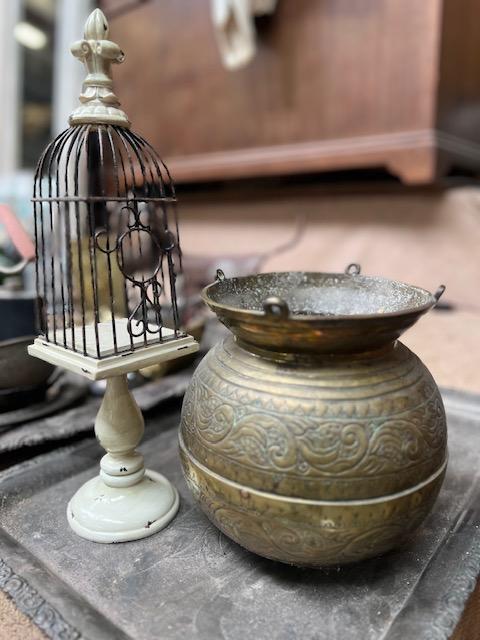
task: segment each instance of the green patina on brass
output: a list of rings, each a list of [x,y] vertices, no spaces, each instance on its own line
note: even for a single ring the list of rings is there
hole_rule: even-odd
[[[296,565],[323,566],[351,562],[380,554],[400,543],[418,527],[432,507],[442,483],[446,465],[446,421],[441,397],[433,378],[417,356],[395,339],[436,303],[438,297],[422,289],[389,280],[362,276],[358,273],[336,274],[308,273],[279,273],[219,280],[205,289],[202,297],[234,335],[212,349],[197,368],[184,400],[180,440],[181,457],[187,481],[205,513],[224,533],[248,549],[263,556]]]

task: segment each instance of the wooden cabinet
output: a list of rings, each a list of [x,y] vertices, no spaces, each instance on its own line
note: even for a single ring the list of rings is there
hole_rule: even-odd
[[[480,1],[471,0],[280,0],[275,15],[257,21],[258,51],[252,63],[240,71],[227,71],[221,63],[211,23],[209,0],[152,0],[135,4],[119,0],[104,0],[102,5],[111,23],[111,35],[127,52],[127,61],[116,70],[116,90],[136,128],[158,147],[178,182],[212,180],[382,166],[408,183],[429,183],[453,167],[480,169]]]

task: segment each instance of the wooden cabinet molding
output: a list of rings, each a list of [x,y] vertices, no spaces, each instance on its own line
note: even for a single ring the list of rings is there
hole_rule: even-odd
[[[157,146],[170,167],[177,182],[185,182],[383,166],[409,184],[429,184],[454,166],[476,170],[480,168],[480,2],[471,0],[280,0],[275,15],[258,23],[258,52],[252,63],[241,71],[226,71],[221,64],[211,23],[209,0],[152,0],[140,3],[124,13],[117,11],[123,0],[103,0],[105,11],[112,14],[111,33],[127,53],[126,63],[116,71],[116,89],[136,128]]]

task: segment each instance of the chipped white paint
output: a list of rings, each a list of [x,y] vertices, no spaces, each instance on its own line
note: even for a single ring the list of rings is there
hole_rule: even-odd
[[[72,351],[67,347],[56,345],[39,336],[28,349],[30,354],[91,379],[107,379],[106,391],[95,424],[95,433],[100,443],[108,453],[101,459],[100,474],[83,485],[68,503],[67,514],[69,524],[78,535],[95,542],[110,543],[134,540],[149,536],[165,527],[177,513],[180,499],[176,490],[164,476],[156,472],[145,470],[143,456],[135,450],[142,437],[144,429],[143,417],[128,387],[126,374],[152,364],[157,364],[198,351],[198,344],[189,334],[176,339],[170,335],[170,339],[165,342],[143,346],[137,345],[135,350],[98,359]],[[101,329],[101,353],[110,353],[111,338],[107,325]],[[123,345],[122,320],[117,320],[117,338]],[[81,333],[79,327],[76,335]]]
[[[179,504],[178,492],[163,475],[145,469],[143,456],[135,450],[143,435],[144,425],[142,414],[129,389],[126,376],[108,378],[106,391],[95,424],[95,433],[101,445],[107,452],[100,462],[100,474],[83,485],[68,503],[67,514],[69,524],[77,534],[92,541],[104,543],[122,542],[147,537],[165,527],[176,514]]]

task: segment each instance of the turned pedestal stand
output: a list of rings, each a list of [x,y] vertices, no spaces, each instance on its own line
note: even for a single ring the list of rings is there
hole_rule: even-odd
[[[95,542],[110,543],[134,540],[149,536],[166,526],[176,514],[179,504],[178,492],[164,476],[156,472],[145,469],[143,456],[135,450],[144,433],[144,422],[141,412],[128,387],[126,374],[151,364],[169,360],[196,351],[199,345],[189,335],[178,338],[172,337],[164,342],[150,345],[135,352],[103,357],[99,359],[78,353],[39,338],[29,348],[30,354],[84,376],[91,380],[106,379],[107,383],[105,395],[95,422],[95,434],[100,444],[107,452],[100,461],[100,475],[88,481],[77,491],[68,504],[67,515],[69,524],[78,535]],[[126,341],[125,328],[117,323],[117,342],[123,331]],[[104,331],[102,344],[108,344]],[[163,329],[164,335],[168,336],[169,329]]]

